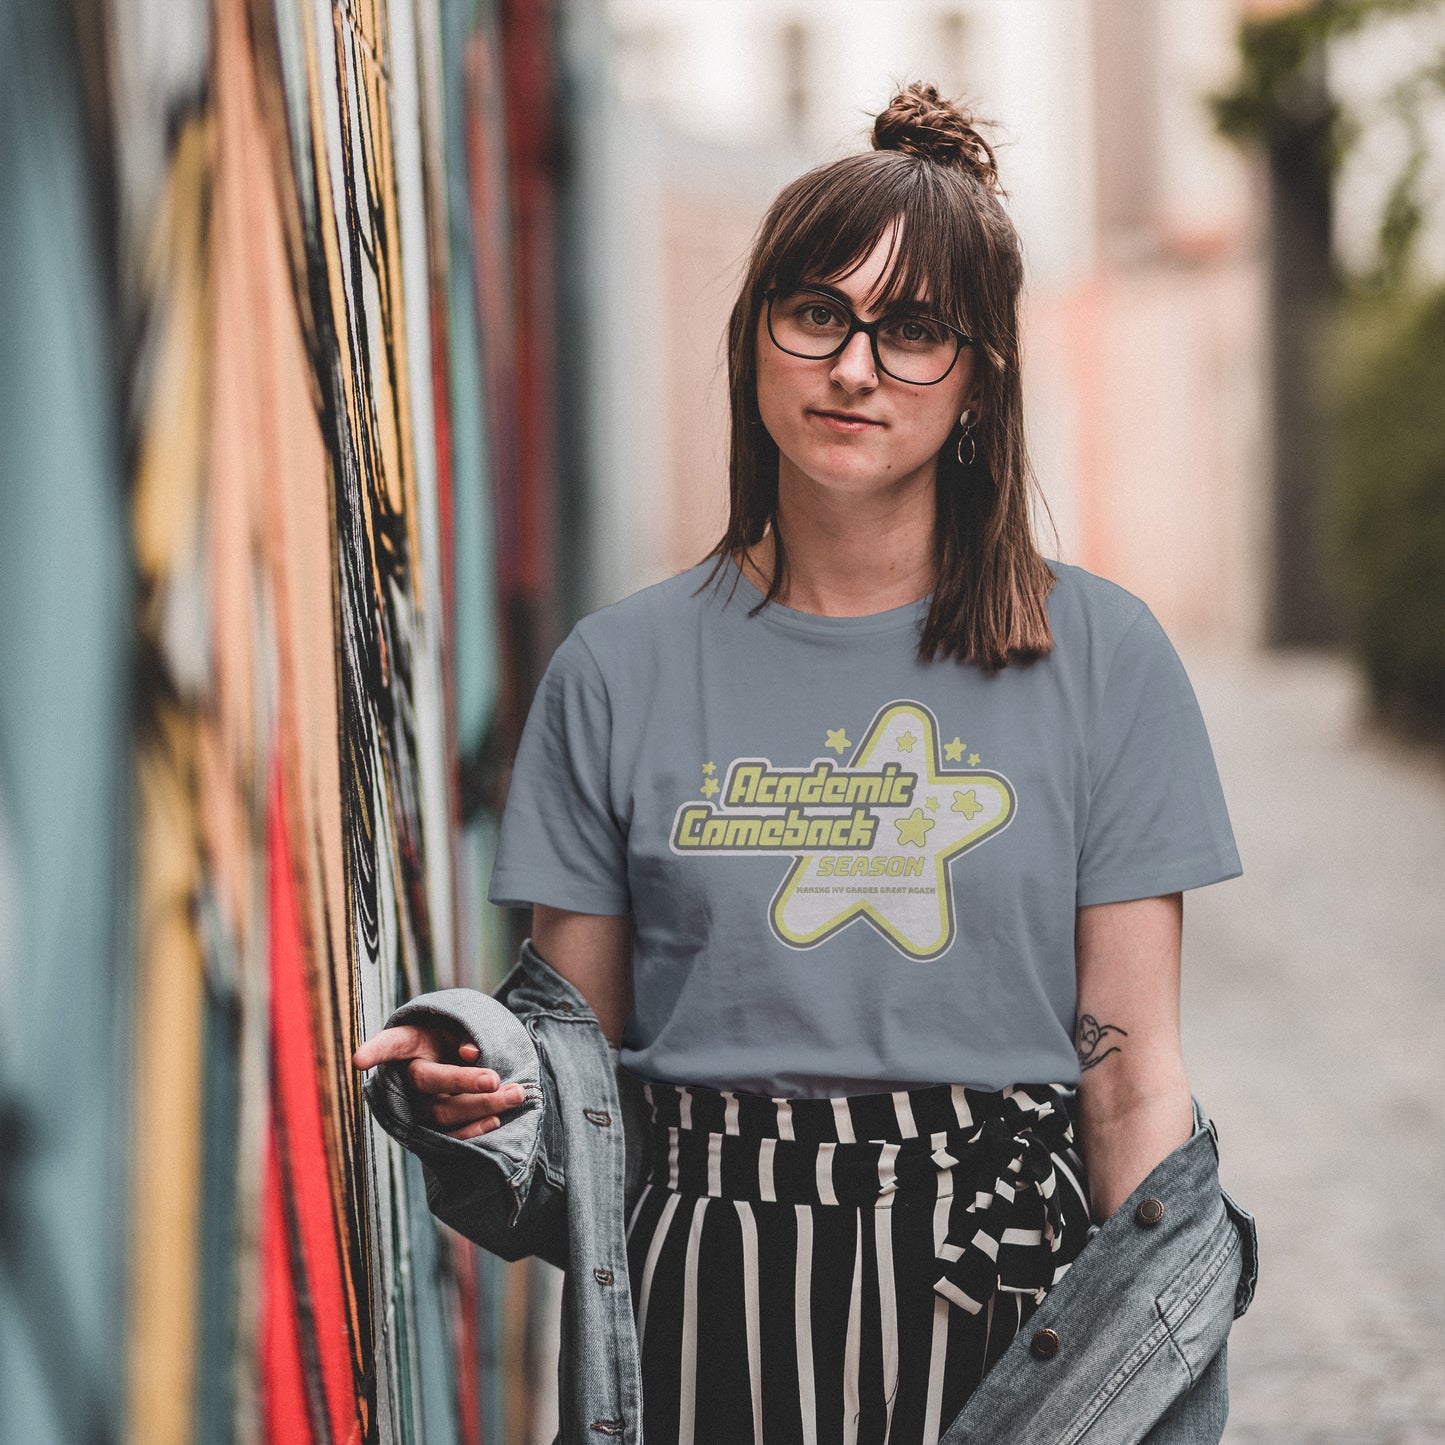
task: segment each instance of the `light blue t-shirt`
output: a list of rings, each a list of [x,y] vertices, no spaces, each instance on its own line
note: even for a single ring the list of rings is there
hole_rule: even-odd
[[[622,1035],[621,1063],[640,1078],[796,1097],[868,1092],[947,1082],[994,1090],[1016,1082],[1077,1082],[1075,908],[1167,893],[1238,876],[1241,869],[1205,726],[1183,665],[1153,614],[1137,596],[1078,567],[1051,561],[1053,653],[988,674],[976,664],[918,659],[915,642],[929,599],[870,616],[826,617],[771,604],[749,618],[762,593],[730,563],[710,587],[705,563],[583,618],[555,653],[532,703],[512,774],[489,896],[492,902],[634,916],[634,1011]]]

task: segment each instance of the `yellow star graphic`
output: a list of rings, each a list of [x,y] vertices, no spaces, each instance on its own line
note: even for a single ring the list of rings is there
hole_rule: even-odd
[[[921,848],[926,846],[926,833],[935,826],[934,820],[927,817],[922,808],[916,807],[907,818],[893,820],[898,833],[900,844],[910,844]]]
[[[863,732],[839,773],[895,769],[901,780],[889,798],[868,809],[879,820],[876,835],[860,849],[847,849],[826,874],[819,871],[824,855],[834,851],[833,845],[801,848],[773,900],[769,920],[776,937],[792,948],[811,948],[851,926],[864,922],[903,955],[920,961],[941,957],[955,941],[958,926],[949,871],[968,852],[984,844],[1012,822],[1017,804],[1012,785],[1001,773],[964,769],[959,761],[941,767],[945,747],[932,712],[923,704],[903,699],[884,704]],[[887,881],[857,865],[889,855]],[[971,793],[972,814],[949,807],[956,793]],[[836,879],[858,879],[840,886]],[[928,806],[936,796],[939,808]]]
[[[926,800],[925,805],[930,811],[936,811],[940,805],[938,798],[931,794]]]
[[[704,797],[713,797],[720,789],[720,785],[715,778],[710,777],[705,779],[701,787],[701,792]]]
[[[977,766],[980,760],[980,755],[975,752],[969,754],[968,759],[969,766]]]
[[[703,764],[702,768],[703,774],[710,776],[716,772],[716,763],[711,761]]]
[[[962,760],[965,745],[957,735],[953,740],[945,745],[944,750],[945,756],[948,761],[957,762]]]
[[[841,756],[851,744],[846,735],[845,728],[827,730],[827,736],[826,747],[835,750]]]
[[[952,811],[964,814],[970,821],[982,807],[976,796],[975,790],[971,788],[967,790],[955,790]]]

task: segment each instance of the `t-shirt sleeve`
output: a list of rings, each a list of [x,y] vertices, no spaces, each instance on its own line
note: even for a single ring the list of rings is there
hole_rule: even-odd
[[[556,651],[536,691],[518,747],[506,801],[489,892],[490,902],[505,907],[537,903],[578,912],[617,915],[630,912],[625,831],[613,806],[609,788],[612,727],[611,705],[602,674],[589,648],[575,630]]]
[[[1147,897],[1189,889],[1238,876],[1242,870],[1209,739],[1195,695],[1176,650],[1147,606],[1142,608],[1114,651],[1096,707],[1089,749],[1090,798],[1077,871],[1077,906]]]

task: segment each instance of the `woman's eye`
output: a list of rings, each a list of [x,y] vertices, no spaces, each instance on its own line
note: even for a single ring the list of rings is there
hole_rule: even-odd
[[[808,324],[821,327],[837,324],[838,318],[835,312],[824,304],[814,303],[804,307],[802,319]]]
[[[895,340],[907,345],[934,345],[939,343],[944,336],[943,328],[935,323],[920,318],[902,318],[889,328],[890,333]]]

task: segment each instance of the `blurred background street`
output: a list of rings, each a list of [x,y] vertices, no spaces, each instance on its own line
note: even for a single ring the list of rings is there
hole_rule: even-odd
[[[1258,1299],[1230,1336],[1231,1416],[1226,1439],[1245,1445],[1417,1444],[1445,1440],[1445,1104],[1441,1040],[1445,1035],[1445,888],[1445,766],[1432,752],[1406,747],[1369,725],[1358,675],[1340,659],[1297,653],[1185,654],[1209,724],[1246,872],[1238,881],[1186,897],[1184,982],[1185,1049],[1192,1085],[1220,1129],[1222,1182],[1257,1215],[1261,1256]]]
[[[1213,739],[1245,875],[1185,897],[1185,1045],[1192,1086],[1220,1127],[1225,1184],[1260,1220],[1260,1293],[1230,1338],[1231,1441],[1259,1445],[1422,1445],[1445,1431],[1445,0],[53,0],[0,0],[0,1097],[0,1442],[22,1445],[522,1445],[552,1441],[559,1275],[484,1254],[431,1219],[419,1167],[369,1121],[346,1060],[400,998],[440,985],[495,986],[528,923],[484,898],[512,752],[539,675],[576,617],[700,560],[726,518],[726,322],[754,226],[779,188],[809,166],[865,147],[872,116],[906,80],[929,80],[985,118],[1028,262],[1024,381],[1043,551],[1111,578],[1146,599],[1185,658]],[[55,1059],[84,1061],[83,1106],[56,1086]]]

